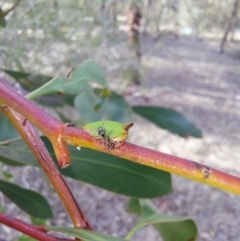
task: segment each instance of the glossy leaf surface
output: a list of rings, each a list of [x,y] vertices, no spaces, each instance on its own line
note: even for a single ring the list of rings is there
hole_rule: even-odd
[[[33,238],[26,235],[22,235],[19,239],[18,237],[18,241],[37,241],[37,240]]]
[[[16,80],[21,86],[23,94],[25,95],[29,92],[33,91],[38,88],[45,84],[53,78],[49,76],[48,76],[31,73],[22,72],[9,70],[4,69],[3,71],[8,74]],[[56,107],[61,106],[65,103],[71,102],[73,98],[71,95],[68,95],[60,96],[56,94],[50,94],[52,95],[48,96],[39,97],[38,100],[40,103],[46,106],[52,107]]]
[[[20,187],[12,183],[7,182],[2,180],[0,180],[0,191],[20,208],[27,213],[32,216],[44,219],[48,219],[53,217],[52,211],[50,206],[46,199],[43,196],[36,192],[26,189]]]
[[[30,165],[39,167],[39,165],[37,161],[30,150],[26,144],[23,140],[19,139],[19,140],[12,141],[10,144],[6,145],[0,146],[0,162],[1,162],[7,165],[13,166],[17,166]]]
[[[156,169],[131,162],[114,156],[84,148],[79,151],[75,147],[70,147],[71,159],[72,163],[68,168],[60,170],[63,174],[69,177],[89,183],[108,190],[114,192],[130,196],[145,198],[160,196],[171,192],[171,174]],[[4,163],[8,163],[9,160],[17,164],[28,164],[38,166],[38,164],[28,148],[21,139],[6,146],[0,146],[0,162],[4,157]],[[52,147],[49,141],[45,138],[42,138],[51,154],[53,155]]]
[[[3,141],[18,137],[19,137],[19,135],[15,128],[14,127],[10,122],[6,116],[1,112],[0,113],[0,141]]]
[[[99,91],[97,90],[93,90],[89,87],[86,88],[86,89],[75,98],[74,104],[80,115],[81,119],[86,123],[93,122],[101,120],[109,120],[121,122],[127,122],[131,121],[132,117],[132,110],[124,98],[120,95],[114,92],[111,92],[111,94],[108,99],[106,99],[99,109],[95,109],[96,102],[98,101],[99,97]]]
[[[77,94],[85,89],[85,88],[89,82],[98,84],[105,88],[108,88],[104,70],[98,63],[92,60],[87,60],[77,68],[73,70],[69,77],[65,77],[55,78],[51,80],[44,85],[39,88],[28,95],[26,96],[30,99],[34,99],[40,96],[49,94],[53,93],[64,94],[70,94],[72,95]]]
[[[41,75],[37,74],[22,72],[5,69],[3,69],[3,71],[15,79],[24,89],[28,91],[32,91],[40,87],[45,84],[50,80],[53,78],[50,76]]]

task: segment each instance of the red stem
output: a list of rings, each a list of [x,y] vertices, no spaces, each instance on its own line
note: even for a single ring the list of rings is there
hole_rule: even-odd
[[[97,139],[89,135],[85,132],[83,130],[72,127],[73,128],[66,128],[64,138],[67,143],[71,145],[90,148],[96,150],[117,156],[144,165],[152,167],[185,177],[186,178],[190,179],[210,185],[230,192],[240,195],[240,178],[226,173],[202,164],[191,161],[178,157],[170,155],[146,148],[125,142],[121,146],[114,149],[115,150],[110,150],[104,146],[104,144]]]
[[[62,122],[59,121],[55,119],[39,108],[33,103],[29,101],[23,96],[16,92],[12,90],[12,88],[8,85],[5,82],[1,77],[0,80],[0,102],[5,104],[9,106],[30,121],[48,137],[50,133],[54,132],[54,130],[57,131],[61,126],[62,128]]]
[[[21,115],[14,111],[9,107],[2,107],[1,109],[13,124],[18,131],[22,137],[26,142],[41,166],[56,191],[61,199],[71,218],[73,222],[75,227],[85,228],[92,230],[92,227],[79,207],[74,197],[69,188],[65,182],[43,143],[39,137],[36,133],[32,125],[28,121],[23,125],[25,118],[21,116]]]
[[[6,215],[7,214],[0,213],[0,223],[4,224],[27,235],[40,241],[73,241],[68,239],[63,239],[55,237],[46,233],[46,230],[45,232],[32,225],[26,223],[18,219],[13,218]]]
[[[14,91],[12,89],[4,80],[5,79],[0,78],[0,104],[5,104],[10,107],[23,116],[28,120],[34,125],[48,137],[52,143],[59,165],[61,168],[67,167],[70,163],[70,155],[67,146],[62,137],[63,132],[65,127],[63,123],[55,119],[39,108],[31,102],[26,99],[25,97]]]
[[[240,195],[240,178],[220,171],[201,164],[184,159],[162,153],[132,144],[126,143],[119,147],[112,150],[108,149],[95,138],[91,137],[82,130],[75,128],[67,128],[64,129],[63,139],[69,144],[86,147],[115,155],[129,160],[135,162],[180,175],[186,178],[188,178],[214,186],[231,192]],[[22,114],[42,131],[48,136],[49,135],[48,130],[51,134],[51,128],[49,127],[45,128],[45,125],[48,125],[48,119],[53,129],[55,124],[59,126],[59,122],[52,118],[36,107],[22,96],[18,96],[14,94],[8,97],[8,93],[12,89],[8,87],[0,80],[0,102],[4,103],[12,107],[17,111]],[[41,125],[38,123],[42,116],[46,116],[46,120],[42,121]]]

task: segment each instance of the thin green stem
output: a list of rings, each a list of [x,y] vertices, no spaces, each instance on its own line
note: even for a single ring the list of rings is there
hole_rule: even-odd
[[[131,229],[125,237],[126,240],[130,240],[137,231],[142,228],[143,225],[140,223],[139,223]]]
[[[42,96],[42,94],[41,90],[46,89],[46,87],[50,86],[55,79],[53,79],[49,81],[48,82],[37,89],[31,92],[24,97],[27,98],[29,100],[33,100],[41,96]],[[51,91],[48,92],[51,93]],[[47,94],[46,92],[45,94]]]
[[[5,146],[10,144],[11,142],[21,139],[21,137],[17,137],[15,138],[9,139],[5,141],[2,141],[0,142],[0,146]],[[1,110],[1,106],[0,108]]]

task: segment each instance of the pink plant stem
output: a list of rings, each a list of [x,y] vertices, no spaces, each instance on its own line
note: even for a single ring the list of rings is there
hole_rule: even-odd
[[[67,167],[70,163],[70,155],[66,144],[63,140],[62,136],[65,126],[63,123],[57,120],[46,113],[36,106],[36,105],[29,101],[23,96],[14,91],[11,87],[7,85],[4,79],[0,78],[0,104],[4,104],[10,107],[23,116],[28,120],[47,136],[51,141],[60,167]]]
[[[202,164],[191,161],[181,158],[169,155],[142,147],[128,143],[125,143],[119,147],[112,150],[107,149],[103,144],[83,131],[79,129],[71,127],[66,127],[63,131],[63,139],[70,145],[86,147],[121,157],[134,162],[149,166],[172,173],[222,189],[236,194],[240,195],[240,178],[220,171]],[[36,107],[23,97],[13,94],[8,97],[9,88],[0,80],[0,101],[13,108],[29,120],[47,135],[51,128],[51,125],[54,129],[54,124],[61,125],[61,123],[43,112],[43,111]],[[35,117],[41,118],[42,124],[39,124],[39,120]],[[47,116],[42,120],[41,116]],[[48,124],[49,120],[49,126],[45,128]]]
[[[16,92],[9,86],[6,84],[4,80],[0,78],[0,102],[9,106],[28,120],[30,121],[40,130],[48,137],[50,133],[62,126],[62,122],[59,121],[55,119],[42,110],[33,103],[29,101],[23,96]]]
[[[0,213],[0,223],[1,223],[12,228],[21,232],[27,235],[40,241],[67,241],[67,240],[68,239],[63,239],[55,237],[46,233],[41,230],[40,230],[32,225],[26,223],[20,220],[7,216],[6,214]],[[71,241],[72,240],[68,240],[69,241]]]
[[[33,126],[27,120],[24,124],[25,118],[13,110],[9,107],[6,106],[1,108],[4,113],[9,119],[11,121],[22,137],[26,142],[38,161],[41,166],[61,199],[73,222],[75,227],[85,228],[91,230],[92,228],[90,224],[87,220],[83,213],[76,202],[76,201],[70,190],[62,177],[43,143],[33,128]]]
[[[119,147],[115,148],[114,150],[110,150],[103,145],[99,140],[89,135],[81,129],[73,128],[66,128],[64,138],[67,143],[71,145],[90,148],[99,151],[103,152],[120,157],[120,158],[124,158],[133,162],[148,166],[185,177],[186,178],[190,179],[210,185],[236,194],[240,195],[240,178],[226,173],[202,164],[178,157],[170,155],[146,148],[132,144],[126,142]]]

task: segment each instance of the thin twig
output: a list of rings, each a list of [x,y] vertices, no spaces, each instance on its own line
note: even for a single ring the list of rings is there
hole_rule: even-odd
[[[48,231],[45,231],[41,230],[34,226],[26,223],[18,219],[13,218],[6,215],[7,214],[0,213],[0,223],[5,224],[5,225],[10,227],[23,233],[40,241],[71,241],[72,239],[71,240],[58,238],[46,233]]]

